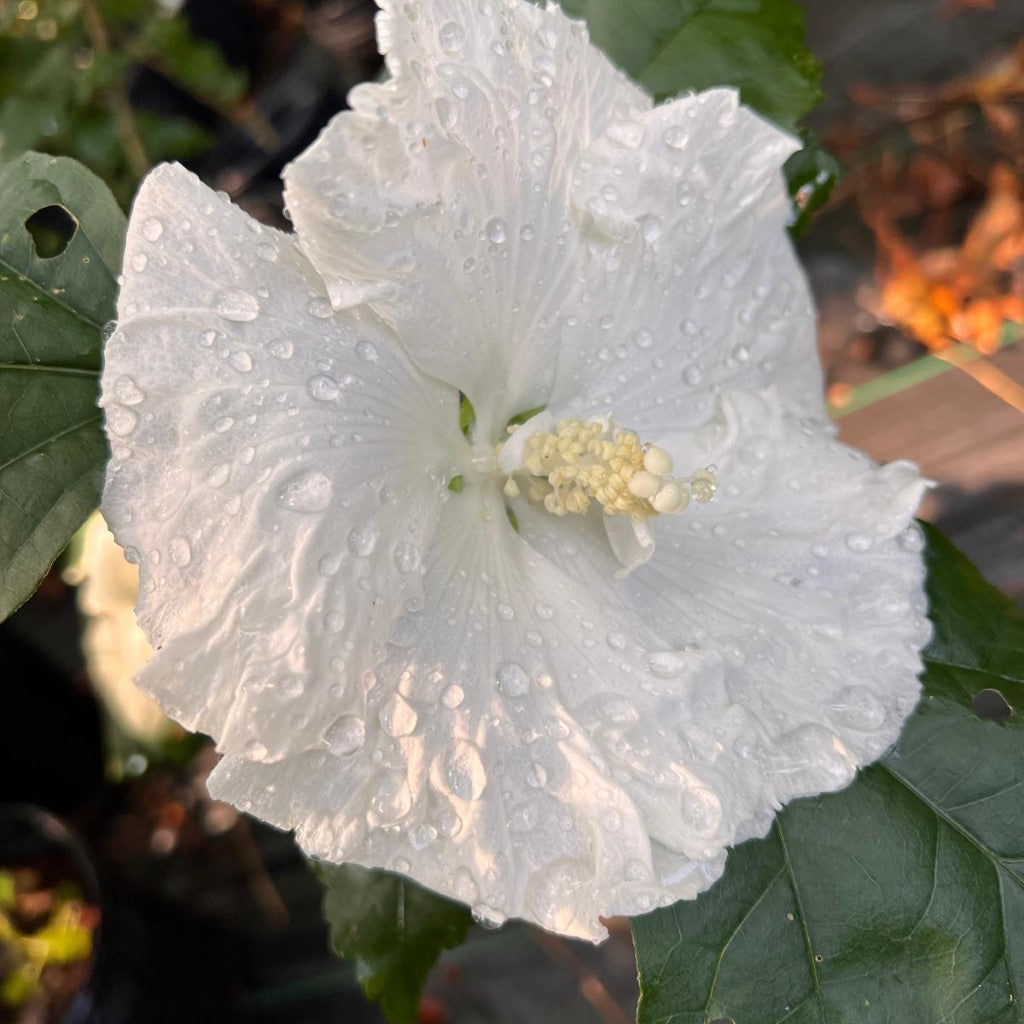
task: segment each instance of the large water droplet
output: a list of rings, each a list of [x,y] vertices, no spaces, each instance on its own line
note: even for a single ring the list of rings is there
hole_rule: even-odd
[[[418,715],[411,705],[400,696],[396,694],[386,699],[382,705],[379,714],[379,719],[382,726],[390,735],[396,738],[413,734],[418,721]]]
[[[463,689],[458,683],[453,683],[446,688],[441,698],[442,704],[451,711],[462,704],[465,698],[465,694]]]
[[[171,560],[176,566],[182,568],[188,565],[192,559],[192,554],[191,547],[187,539],[182,536],[174,536],[169,543],[169,552]]]
[[[683,791],[680,798],[680,808],[682,819],[689,828],[698,836],[705,837],[712,835],[717,829],[721,820],[722,810],[720,801],[714,793],[704,787],[694,787]]]
[[[222,317],[227,320],[238,322],[252,321],[259,315],[260,309],[257,299],[251,293],[239,288],[231,288],[220,292],[215,296],[213,305],[216,312]]]
[[[333,377],[325,374],[317,374],[307,382],[306,389],[312,399],[322,402],[328,402],[336,399],[340,391],[338,383]]]
[[[382,774],[375,794],[371,799],[371,822],[378,825],[387,825],[396,823],[408,813],[412,805],[412,796],[405,775],[396,771],[389,771]]]
[[[503,696],[510,698],[515,698],[523,696],[528,692],[530,683],[528,674],[520,664],[510,661],[500,664],[495,674],[496,687]]]
[[[144,400],[145,396],[131,376],[122,376],[117,379],[114,384],[114,394],[116,399],[123,404],[130,406],[139,404]]]
[[[238,350],[231,354],[230,361],[232,366],[237,370],[241,372],[248,372],[252,370],[253,362],[249,353],[243,350]]]
[[[310,314],[314,317],[320,319],[325,319],[330,318],[333,314],[333,308],[329,300],[323,297],[316,297],[311,299],[307,307]]]
[[[378,348],[373,342],[364,339],[358,342],[356,346],[356,354],[366,362],[375,363],[379,362],[380,358],[380,354]]]
[[[353,529],[349,533],[347,541],[350,551],[358,557],[367,557],[373,553],[377,542],[377,529],[371,522]]]
[[[157,219],[151,218],[144,221],[142,232],[145,239],[151,242],[156,242],[162,236],[164,229],[163,224]]]
[[[439,37],[440,45],[445,52],[450,53],[456,53],[464,47],[466,37],[464,28],[456,22],[448,22],[440,28]]]
[[[353,715],[346,715],[337,719],[325,732],[324,739],[332,753],[336,756],[345,756],[356,752],[362,747],[365,741],[365,725],[362,719]]]
[[[478,800],[485,789],[487,779],[480,753],[475,745],[466,740],[456,739],[448,749],[436,758],[431,767],[431,781],[438,790],[464,800]]]
[[[487,224],[485,229],[488,239],[495,244],[503,244],[507,239],[508,235],[507,226],[504,220],[497,218],[493,218]]]
[[[223,486],[227,481],[230,475],[231,468],[229,463],[225,462],[220,462],[211,467],[206,476],[206,481],[209,486],[217,488]]]
[[[688,662],[684,655],[675,651],[665,651],[661,652],[650,652],[646,659],[647,667],[651,674],[661,679],[673,679],[681,675],[687,667]]]
[[[285,508],[299,512],[317,512],[326,509],[331,502],[333,489],[330,479],[324,474],[318,471],[305,471],[292,478],[284,485],[279,493],[279,500]]]
[[[125,437],[132,433],[137,426],[138,418],[134,412],[119,405],[111,405],[106,408],[105,422],[108,430],[113,434],[120,437]]]
[[[258,244],[256,248],[256,254],[258,258],[266,262],[275,262],[278,258],[278,251],[276,247],[269,243],[264,242]]]
[[[588,873],[580,863],[569,860],[558,860],[544,866],[530,876],[525,888],[525,901],[536,920],[545,928],[555,931],[567,931],[576,919],[576,900],[587,885]]]
[[[679,150],[685,148],[688,141],[688,135],[684,128],[676,124],[665,129],[662,136],[665,145],[672,149]]]
[[[415,571],[421,565],[421,553],[416,546],[408,542],[400,542],[394,549],[393,557],[396,566],[400,572],[407,573]]]
[[[908,526],[899,536],[898,541],[899,545],[902,550],[915,553],[922,551],[925,545],[925,540],[924,535],[921,529],[915,525]]]
[[[247,760],[255,762],[263,762],[269,753],[267,747],[258,739],[255,738],[248,741],[243,749],[243,755]]]

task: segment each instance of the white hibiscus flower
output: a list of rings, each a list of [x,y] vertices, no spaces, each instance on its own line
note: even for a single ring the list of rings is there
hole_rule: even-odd
[[[583,25],[520,0],[383,0],[377,27],[392,78],[354,90],[351,105],[285,173],[295,239],[260,226],[178,167],[160,167],[145,180],[131,217],[117,330],[107,346],[102,395],[113,452],[103,510],[141,568],[140,620],[157,652],[140,681],[184,725],[213,734],[224,756],[209,782],[214,795],[287,829],[312,856],[394,869],[469,904],[486,920],[522,917],[571,936],[602,937],[599,915],[633,914],[701,892],[721,873],[727,846],[764,833],[781,803],[841,786],[892,743],[918,695],[919,648],[926,641],[919,534],[911,521],[924,484],[910,464],[881,467],[835,441],[825,413],[809,293],[786,236],[787,202],[779,167],[796,144],[719,89],[656,107],[589,45]],[[460,431],[460,391],[477,414],[468,438]],[[510,421],[545,410],[509,437]]]

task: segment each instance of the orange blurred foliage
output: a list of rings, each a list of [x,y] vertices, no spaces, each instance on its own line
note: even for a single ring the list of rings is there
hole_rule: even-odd
[[[880,316],[894,323],[935,352],[961,341],[986,355],[997,351],[1005,322],[1024,321],[1024,185],[1019,174],[1007,164],[996,164],[990,173],[987,198],[968,229],[961,245],[916,251],[884,209],[865,209],[865,219],[876,235],[879,251]]]

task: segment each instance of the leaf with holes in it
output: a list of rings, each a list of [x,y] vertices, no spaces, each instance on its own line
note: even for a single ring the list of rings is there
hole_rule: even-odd
[[[368,997],[379,1003],[392,1024],[412,1024],[416,1020],[421,993],[428,974],[442,951],[462,944],[473,921],[468,907],[421,887],[405,877],[352,864],[337,865],[315,862],[314,867],[326,886],[325,911],[336,953],[353,961],[359,981]]]
[[[30,595],[57,555],[98,502],[107,450],[97,403],[100,355],[104,325],[113,318],[126,222],[113,196],[102,182],[75,161],[31,153],[0,167],[0,385],[0,621]]]
[[[923,699],[895,749],[840,793],[793,803],[782,813],[766,839],[745,843],[730,854],[723,879],[700,897],[635,920],[633,926],[641,984],[639,1024],[700,1024],[725,1019],[742,1024],[938,1024],[1020,1024],[1024,1015],[1024,795],[1024,615],[989,585],[950,543],[928,527],[929,599],[935,634],[926,652]],[[1002,711],[996,722],[979,717],[982,705]]]

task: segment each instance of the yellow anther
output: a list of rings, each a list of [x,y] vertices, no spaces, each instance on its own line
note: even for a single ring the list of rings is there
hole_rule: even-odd
[[[556,424],[550,433],[536,433],[525,440],[520,463],[528,475],[527,497],[556,515],[585,514],[596,500],[606,514],[628,516],[638,521],[660,514],[673,514],[683,511],[692,500],[710,501],[715,492],[715,478],[709,470],[700,470],[689,478],[677,479],[672,476],[673,462],[668,453],[659,447],[642,443],[634,432],[620,429],[604,418],[584,422],[577,419],[566,419]],[[519,493],[519,486],[509,477],[504,491],[510,498]]]
[[[505,496],[511,499],[516,497],[519,495],[520,491],[518,484],[512,476],[509,476],[506,481],[503,489]]]

